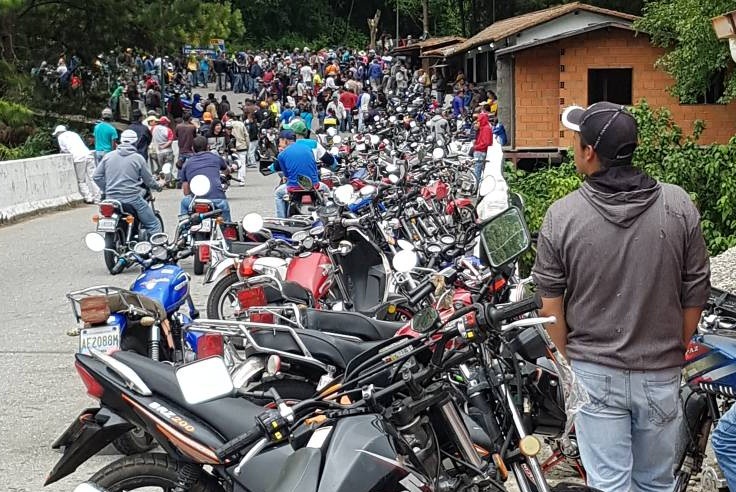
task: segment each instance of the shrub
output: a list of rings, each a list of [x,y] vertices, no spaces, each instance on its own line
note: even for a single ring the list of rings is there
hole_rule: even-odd
[[[696,121],[694,134],[683,138],[682,131],[673,120],[670,112],[665,108],[654,110],[644,100],[631,109],[639,125],[639,145],[634,157],[635,164],[657,180],[678,185],[688,192],[701,213],[703,233],[711,255],[716,255],[725,250],[736,245],[736,136],[727,144],[698,145],[697,141],[704,128],[703,121]],[[521,194],[526,201],[526,217],[531,231],[538,231],[546,211],[553,202],[574,190],[582,183],[582,178],[576,173],[571,150],[566,162],[557,167],[549,167],[529,173],[507,167],[507,179],[510,189]]]

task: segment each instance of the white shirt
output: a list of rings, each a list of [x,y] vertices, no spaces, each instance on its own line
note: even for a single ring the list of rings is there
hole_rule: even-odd
[[[365,112],[369,110],[370,98],[371,100],[370,94],[366,92],[365,92],[360,95],[359,108],[360,112]]]
[[[302,67],[300,71],[302,80],[306,82],[311,82],[312,80],[312,68],[307,65],[306,65]]]
[[[84,143],[81,138],[77,133],[70,131],[66,131],[58,135],[58,141],[61,152],[71,154],[74,162],[80,162],[88,158],[91,152]]]

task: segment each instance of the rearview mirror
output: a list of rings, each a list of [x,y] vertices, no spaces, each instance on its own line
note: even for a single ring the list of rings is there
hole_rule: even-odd
[[[264,223],[263,219],[261,215],[257,213],[249,213],[242,219],[242,223],[243,227],[247,232],[251,233],[255,233],[260,231],[263,227]]]
[[[438,147],[432,150],[432,158],[435,160],[440,160],[445,157],[444,156],[444,149]]]
[[[301,242],[308,237],[309,237],[309,232],[307,231],[298,231],[294,233],[293,233],[291,237],[291,240],[295,242]]]
[[[334,137],[336,134],[337,136],[337,130],[333,127],[327,129],[327,134],[332,137]]]
[[[190,363],[179,367],[176,371],[176,378],[180,389],[185,400],[188,404],[198,404],[224,397],[233,394],[234,388],[231,377],[222,358],[215,356]]]
[[[172,165],[169,163],[167,163],[162,166],[161,172],[166,175],[171,174],[172,169]]]
[[[405,249],[397,253],[394,257],[392,263],[394,269],[398,272],[403,273],[407,273],[413,269],[417,265],[418,261],[417,254],[413,251]]]
[[[335,135],[332,140],[333,142],[333,144],[340,144],[342,141],[342,137],[339,135]]]
[[[190,190],[195,196],[200,197],[205,195],[209,192],[210,188],[210,184],[209,180],[206,176],[202,175],[196,175],[190,180],[189,185]]]
[[[368,197],[374,194],[377,190],[375,186],[371,185],[367,185],[362,188],[361,188],[359,194],[363,197]]]
[[[389,181],[393,184],[397,184],[400,180],[399,177],[394,174],[390,174],[388,177]]]
[[[510,262],[515,259],[530,247],[530,236],[524,219],[520,211],[512,206],[481,225],[481,242],[490,264],[493,268],[497,268]]]
[[[104,251],[105,247],[105,241],[104,237],[97,233],[92,232],[85,235],[84,240],[85,244],[87,248],[94,252],[100,252]]]
[[[345,206],[351,201],[353,194],[353,187],[350,185],[342,185],[334,190],[334,199],[337,204],[341,206]]]

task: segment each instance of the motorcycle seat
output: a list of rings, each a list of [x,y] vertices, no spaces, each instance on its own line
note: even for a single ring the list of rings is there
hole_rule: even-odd
[[[254,418],[264,412],[263,408],[243,398],[227,397],[203,403],[193,405],[186,402],[180,390],[176,378],[174,365],[158,362],[131,351],[118,351],[111,355],[116,359],[133,369],[154,394],[158,394],[207,423],[227,440],[231,439],[248,431],[255,425]]]
[[[279,291],[277,288],[267,284],[264,285],[264,289],[266,298],[268,304],[278,304],[287,301],[295,302],[299,304],[303,304],[309,306],[314,305],[312,295],[310,291],[299,284],[291,281],[282,281],[283,292]]]
[[[262,244],[262,242],[235,241],[234,241],[227,241],[228,247],[229,252],[235,254],[242,255],[246,255],[247,251],[253,248]]]
[[[290,237],[292,235],[297,232],[305,231],[309,231],[310,226],[298,226],[275,224],[266,224],[264,227],[272,232],[272,233],[277,232],[282,233]]]
[[[361,353],[384,343],[384,341],[358,342],[348,340],[315,331],[299,330],[298,336],[314,358],[324,363],[333,365],[343,371],[351,360]],[[251,334],[256,342],[261,346],[297,354],[303,354],[290,334],[285,332],[276,332],[269,330],[252,330]]]
[[[322,332],[333,333],[354,336],[366,341],[382,341],[393,337],[404,324],[403,322],[396,322],[376,320],[359,313],[353,312],[326,311],[306,308],[302,312],[302,322],[305,328]]]

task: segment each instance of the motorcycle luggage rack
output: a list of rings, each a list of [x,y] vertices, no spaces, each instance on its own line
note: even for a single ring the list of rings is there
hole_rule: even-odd
[[[305,329],[301,322],[301,316],[299,307],[292,302],[291,304],[275,306],[256,306],[242,310],[239,319],[249,322],[253,314],[269,314],[273,315],[276,323],[298,329]]]
[[[163,307],[157,301],[139,293],[118,287],[102,285],[89,287],[81,290],[71,292],[66,295],[70,302],[76,321],[91,325],[104,323],[112,313],[126,313],[134,315],[151,316],[160,321],[166,318],[166,313]]]
[[[275,324],[239,321],[203,319],[199,319],[184,327],[184,331],[192,331],[217,334],[227,337],[244,337],[247,341],[246,349],[252,349],[258,352],[280,356],[289,359],[297,360],[314,365],[327,372],[330,366],[313,357],[303,342],[299,337],[295,329],[289,326]],[[270,331],[274,334],[283,332],[291,336],[301,353],[289,352],[263,346],[255,340],[251,332],[255,330],[264,331]]]

